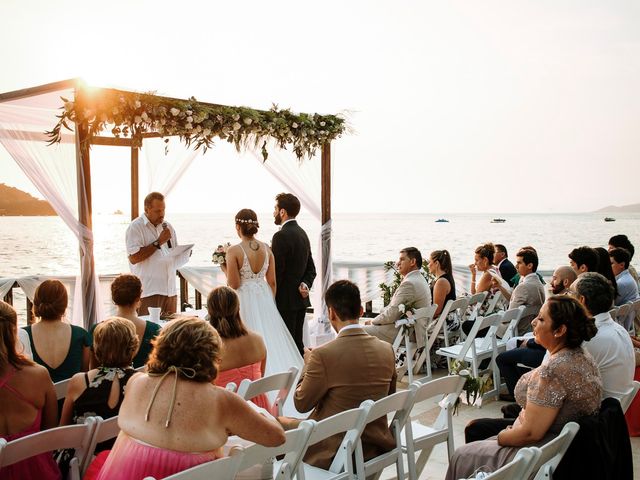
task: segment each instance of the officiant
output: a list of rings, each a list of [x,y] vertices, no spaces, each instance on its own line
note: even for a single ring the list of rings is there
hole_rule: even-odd
[[[140,278],[142,285],[142,294],[141,303],[138,309],[138,315],[148,315],[148,307],[161,307],[161,317],[177,312],[177,298],[176,275],[177,267],[182,266],[188,258],[179,260],[174,254],[178,243],[175,231],[171,224],[165,221],[165,206],[164,195],[158,192],[150,192],[144,200],[144,214],[132,221],[126,232],[126,246],[131,272]]]

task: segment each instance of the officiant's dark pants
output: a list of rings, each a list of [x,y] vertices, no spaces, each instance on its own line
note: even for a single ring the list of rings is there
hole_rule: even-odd
[[[278,310],[284,321],[296,344],[301,355],[304,356],[303,331],[304,322],[306,311],[306,309],[298,310],[282,310],[278,309]]]

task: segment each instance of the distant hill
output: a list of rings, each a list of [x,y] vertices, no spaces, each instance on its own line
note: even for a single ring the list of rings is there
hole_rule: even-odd
[[[640,203],[635,204],[621,206],[610,205],[595,211],[594,213],[640,213]]]
[[[8,186],[0,182],[0,216],[50,216],[57,215],[48,202],[41,200],[35,198],[29,194],[14,187]]]

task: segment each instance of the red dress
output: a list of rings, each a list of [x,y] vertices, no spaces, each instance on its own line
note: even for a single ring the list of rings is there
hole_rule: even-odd
[[[53,458],[51,453],[43,453],[5,467],[0,468],[0,478],[3,480],[21,480],[33,478],[40,480],[60,480],[62,477],[59,469]],[[0,438],[4,438],[8,442],[39,432],[41,428],[42,409],[37,409],[37,415],[32,425],[20,432],[8,435],[0,435]],[[0,388],[9,391],[18,399],[31,405],[36,409],[35,405],[7,383],[17,371],[13,369],[0,379]]]
[[[233,382],[238,387],[243,380],[246,379],[253,381],[262,378],[261,366],[261,362],[256,362],[256,363],[220,372],[215,380],[215,385],[225,388],[228,383]],[[271,406],[265,394],[261,394],[251,400],[255,404],[271,412]]]

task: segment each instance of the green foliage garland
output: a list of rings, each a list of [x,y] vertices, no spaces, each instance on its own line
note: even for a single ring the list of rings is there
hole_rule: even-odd
[[[178,136],[187,145],[205,151],[213,146],[214,139],[218,138],[234,144],[238,152],[243,148],[260,148],[264,160],[268,158],[267,145],[268,140],[274,140],[279,148],[285,149],[291,145],[298,160],[309,158],[325,143],[340,137],[346,130],[345,120],[337,115],[296,114],[287,109],[279,109],[275,104],[268,112],[244,107],[233,107],[201,103],[192,97],[188,100],[179,100],[158,96],[152,93],[139,93],[105,89],[81,94],[73,101],[60,97],[64,103],[57,123],[51,131],[46,132],[52,144],[60,142],[62,127],[72,130],[69,123],[87,122],[89,140],[108,128],[115,137],[131,137],[136,145],[140,146],[143,133],[155,132],[163,136]]]

